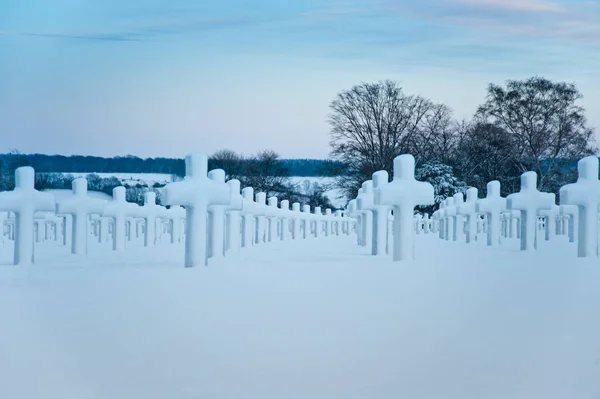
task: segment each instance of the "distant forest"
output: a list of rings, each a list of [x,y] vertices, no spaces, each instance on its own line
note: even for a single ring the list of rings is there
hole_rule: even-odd
[[[184,176],[185,172],[184,160],[175,158],[141,158],[131,155],[108,158],[92,156],[84,156],[76,155],[70,156],[54,155],[9,153],[10,154],[0,154],[0,165],[31,166],[39,173],[63,172],[70,173],[158,173]],[[320,176],[338,176],[343,168],[343,164],[336,161],[312,159],[280,159],[281,166],[289,176],[313,177]],[[213,169],[212,163],[209,158],[209,169]]]

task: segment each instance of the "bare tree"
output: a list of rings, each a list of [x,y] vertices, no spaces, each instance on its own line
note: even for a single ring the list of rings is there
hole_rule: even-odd
[[[425,161],[435,161],[450,165],[454,163],[455,157],[455,153],[459,140],[458,134],[460,126],[453,118],[453,112],[451,108],[443,104],[436,104],[431,107],[429,112],[424,116],[420,134],[416,136],[417,144],[414,149],[417,153],[413,154],[418,158]]]
[[[584,108],[576,103],[583,97],[575,85],[562,82],[556,83],[541,77],[535,77],[522,81],[507,81],[506,88],[490,83],[485,104],[479,108],[477,117],[504,129],[511,138],[515,164],[521,172],[532,170],[538,173],[540,179],[539,186],[543,189],[555,191],[564,181],[563,171],[567,162],[593,153],[597,150],[593,137],[593,129],[587,126]]]
[[[350,197],[354,196],[361,183],[370,178],[371,174],[378,170],[386,170],[391,174],[393,159],[398,155],[404,153],[420,153],[418,146],[423,144],[422,137],[418,137],[422,132],[422,127],[428,114],[432,112],[434,105],[428,100],[418,96],[405,95],[398,83],[387,80],[375,84],[363,83],[340,93],[330,105],[329,122],[331,126],[331,156],[347,164],[348,172],[338,180],[338,185]]]
[[[470,185],[479,189],[484,194],[487,183],[492,180],[499,180],[502,184],[503,195],[518,191],[520,172],[516,166],[511,137],[503,128],[489,123],[476,123],[460,132],[456,153],[455,171],[459,177]]]
[[[223,169],[226,173],[226,179],[239,179],[243,173],[244,165],[244,160],[243,156],[236,153],[235,151],[227,149],[223,149],[214,153],[209,159],[209,169]]]
[[[244,186],[253,187],[255,192],[265,192],[269,198],[271,196],[284,195],[290,191],[289,178],[289,171],[283,167],[278,155],[275,151],[269,150],[263,150],[249,158],[245,159],[243,170],[239,178]]]

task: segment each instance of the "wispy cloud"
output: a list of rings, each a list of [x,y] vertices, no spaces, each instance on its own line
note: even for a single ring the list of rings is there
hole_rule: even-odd
[[[559,4],[550,1],[528,0],[458,0],[459,3],[472,6],[499,8],[499,9],[530,12],[551,13],[562,13],[567,12],[565,8]]]

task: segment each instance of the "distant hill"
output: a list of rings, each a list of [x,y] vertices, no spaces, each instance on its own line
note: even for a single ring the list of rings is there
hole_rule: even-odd
[[[115,157],[111,158],[75,155],[71,156],[36,154],[0,154],[0,165],[23,166],[32,166],[37,172],[44,173],[60,172],[73,173],[138,173],[169,174],[181,176],[185,175],[185,165],[183,159],[171,158],[141,158],[134,156]],[[290,176],[314,177],[338,176],[344,164],[336,161],[313,159],[281,159],[281,165],[288,170]],[[209,159],[209,170],[212,164]]]

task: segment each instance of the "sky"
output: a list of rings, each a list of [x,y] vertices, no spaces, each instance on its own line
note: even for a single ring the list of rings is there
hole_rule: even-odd
[[[361,83],[390,79],[399,81],[406,93],[419,95],[450,106],[458,119],[470,118],[485,98],[487,84],[538,76],[575,83],[583,94],[590,126],[600,129],[600,0],[306,0],[293,2],[281,0],[0,0],[0,153],[14,149],[29,153],[182,157],[193,151],[213,152],[226,147],[248,155],[262,149],[273,149],[286,158],[327,158],[329,153],[329,105],[339,92]]]

